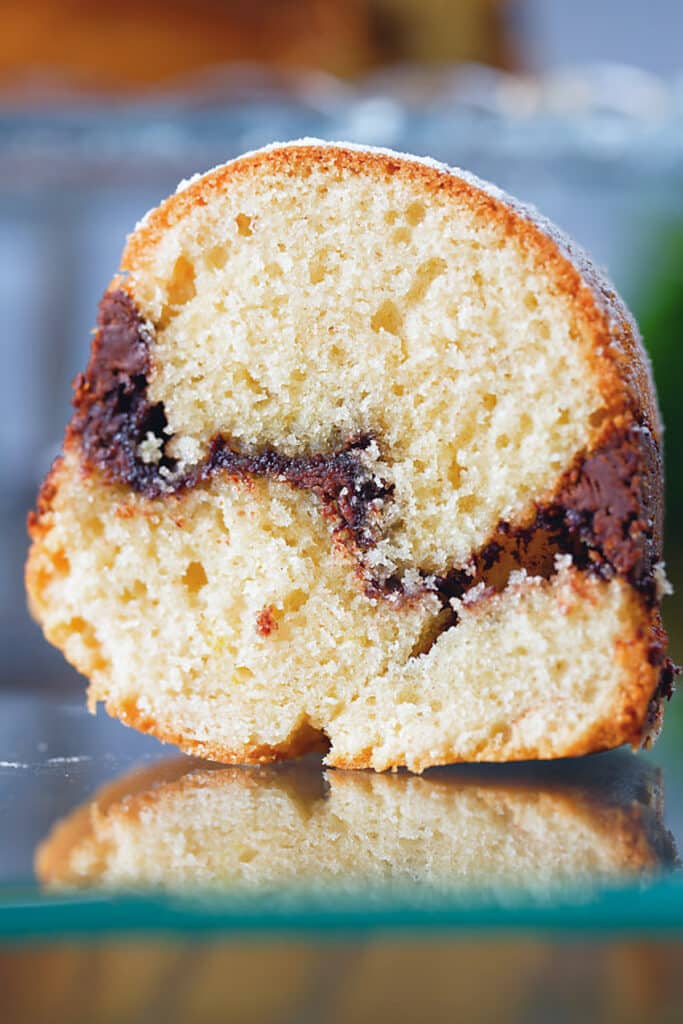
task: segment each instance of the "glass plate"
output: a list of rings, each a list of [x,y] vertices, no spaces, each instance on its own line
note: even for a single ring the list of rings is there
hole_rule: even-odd
[[[683,837],[683,758],[665,734],[653,752],[636,756],[624,750],[571,761],[495,766],[457,766],[425,772],[423,776],[325,770],[317,758],[263,768],[224,767],[183,757],[100,713],[91,718],[77,695],[11,693],[0,695],[0,938],[137,932],[213,933],[294,931],[355,932],[414,930],[530,928],[567,931],[672,933],[683,925],[683,881],[677,869],[677,849]]]

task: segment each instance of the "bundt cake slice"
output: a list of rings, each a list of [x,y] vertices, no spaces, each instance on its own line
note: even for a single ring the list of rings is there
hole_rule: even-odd
[[[415,769],[453,761],[562,757],[648,740],[657,731],[673,677],[660,620],[662,472],[659,419],[649,371],[636,328],[619,298],[580,252],[538,215],[462,172],[406,155],[307,140],[252,153],[188,182],[136,227],[101,306],[88,369],[76,382],[74,416],[30,522],[33,543],[26,572],[31,605],[47,636],[90,680],[90,703],[191,752],[226,762],[268,761],[327,746],[328,765]]]

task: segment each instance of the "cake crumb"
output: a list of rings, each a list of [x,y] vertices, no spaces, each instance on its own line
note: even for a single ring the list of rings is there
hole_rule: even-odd
[[[138,457],[146,464],[158,464],[162,457],[163,440],[150,431],[148,431],[143,441],[138,444],[137,451]]]
[[[274,615],[274,610],[273,605],[267,605],[261,611],[257,617],[256,623],[257,625],[257,630],[261,636],[266,637],[278,630],[278,623]]]

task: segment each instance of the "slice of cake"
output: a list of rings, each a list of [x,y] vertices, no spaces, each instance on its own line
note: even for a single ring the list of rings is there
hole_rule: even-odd
[[[269,761],[325,746],[331,766],[418,769],[445,762],[560,757],[646,741],[656,733],[674,676],[660,622],[662,474],[660,424],[649,370],[635,325],[617,295],[573,245],[537,215],[469,175],[414,157],[311,140],[266,148],[195,178],[143,219],[129,239],[119,272],[102,300],[88,369],[76,382],[74,416],[30,522],[33,544],[26,572],[31,605],[47,636],[90,681],[89,698],[123,721],[198,754],[227,762]]]
[[[404,772],[379,776],[371,773],[321,772],[315,763],[259,768],[225,768],[183,759],[144,768],[102,788],[93,799],[57,824],[36,852],[37,877],[50,888],[233,887],[270,891],[285,886],[353,890],[369,885],[447,889],[470,889],[503,897],[508,887],[546,896],[556,886],[624,881],[658,872],[677,863],[674,842],[662,821],[662,791],[657,768],[624,754],[611,755],[584,771],[574,763],[548,766],[542,777],[522,765],[515,772],[508,769],[438,770],[419,779]]]

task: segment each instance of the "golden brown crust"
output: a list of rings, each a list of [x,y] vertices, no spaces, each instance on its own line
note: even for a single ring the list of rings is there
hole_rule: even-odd
[[[39,621],[43,595],[52,574],[50,570],[50,560],[43,542],[50,529],[50,521],[53,503],[58,492],[63,465],[63,456],[58,456],[53,463],[39,490],[35,510],[29,511],[27,518],[27,529],[32,542],[25,568],[25,582],[30,612]]]
[[[140,711],[133,698],[130,702],[105,701],[105,709],[112,716],[141,732],[152,735],[163,742],[171,743],[190,755],[230,765],[253,765],[275,763],[288,760],[310,753],[327,751],[330,745],[324,734],[304,720],[295,728],[287,739],[277,745],[261,744],[229,749],[208,742],[196,740],[176,731],[165,723],[160,722],[150,714]]]

